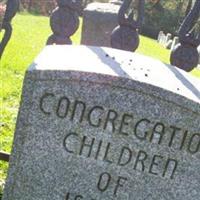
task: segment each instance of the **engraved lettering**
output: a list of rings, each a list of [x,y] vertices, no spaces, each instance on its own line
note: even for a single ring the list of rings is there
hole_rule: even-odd
[[[86,104],[84,102],[80,101],[78,101],[76,100],[74,104],[72,113],[71,118],[72,122],[73,121],[77,110],[79,109],[77,108],[81,109],[81,113],[79,118],[79,122],[80,124],[83,120],[83,119],[85,112],[86,108]]]
[[[171,159],[169,158],[166,163],[163,174],[162,175],[164,178],[166,176],[167,172],[169,172],[171,169],[170,179],[173,179],[174,177],[174,175],[176,171],[178,165],[178,161],[174,160],[176,159]]]
[[[128,135],[128,134],[124,129],[125,127],[131,125],[129,123],[131,122],[129,121],[133,119],[133,116],[125,113],[122,118],[121,125],[120,123],[119,133],[124,135]]]
[[[101,174],[100,173],[99,181],[98,179],[97,187],[101,192],[105,192],[107,190],[111,180],[111,175],[109,173],[105,172]]]
[[[118,116],[117,112],[113,110],[109,110],[107,114],[107,115],[104,126],[104,130],[107,129],[108,125],[109,124],[110,124],[112,128],[112,131],[114,134],[115,130],[115,122]],[[108,123],[109,122],[111,123]]]
[[[187,137],[188,131],[185,131],[183,135],[183,136],[180,148],[178,149],[182,150],[185,144],[186,139]]]
[[[119,176],[117,182],[116,186],[114,190],[114,196],[117,196],[117,194],[119,187],[123,187],[125,183],[127,180],[127,178],[125,177]]]
[[[66,196],[65,200],[69,200],[70,195],[69,191]]]
[[[168,146],[171,147],[173,143],[174,138],[176,133],[182,129],[179,128],[174,126],[170,126],[170,127],[172,130],[172,132],[170,140]]]
[[[92,120],[92,115],[94,112],[98,112],[98,110],[103,111],[104,110],[103,107],[99,106],[96,106],[94,107],[89,111],[88,116],[88,121],[91,126],[96,127],[100,127],[102,119],[101,121],[101,117],[100,119],[99,117],[95,123],[95,120]]]
[[[77,195],[76,197],[75,195],[75,200],[79,200],[84,198],[83,197],[82,195]]]
[[[103,160],[107,162],[112,163],[111,159],[110,161],[108,157],[108,156],[110,148],[110,145],[112,144],[108,143],[106,147],[106,149]]]
[[[95,157],[96,161],[97,160],[100,152],[100,150],[102,146],[102,141],[100,141],[98,145],[97,151]]]
[[[146,140],[148,132],[149,131],[145,131],[143,135],[141,135],[139,134],[139,130],[142,130],[140,129],[144,130],[146,128],[143,128],[147,126],[145,125],[149,125],[150,121],[147,119],[142,119],[138,121],[135,126],[134,133],[137,138],[141,140]]]
[[[57,108],[57,109],[56,113],[59,118],[65,118],[67,116],[69,109],[70,104],[70,100],[66,97],[62,97],[62,99],[61,97],[58,103]]]
[[[76,153],[74,151],[69,149],[67,145],[68,144],[68,140],[72,137],[73,138],[74,137],[78,137],[78,134],[74,133],[69,133],[64,139],[63,145],[65,149],[68,153]],[[69,143],[72,143],[70,140]]]
[[[190,139],[188,146],[188,151],[192,154],[194,154],[198,152],[200,148],[200,134],[197,133],[193,135]]]
[[[159,122],[155,124],[152,131],[150,138],[150,141],[151,143],[155,136],[156,138],[157,140],[157,134],[159,137],[158,144],[161,144],[163,136],[165,133],[165,128],[164,124],[163,124]]]
[[[131,161],[132,157],[132,151],[127,147],[123,147],[121,151],[119,159],[117,164],[120,166],[125,166],[126,165]],[[123,159],[124,158],[126,159]]]
[[[159,165],[158,161],[163,159],[163,157],[159,155],[154,155],[149,169],[149,173],[156,175],[159,173],[153,170],[157,170],[155,168]]]
[[[139,151],[135,162],[134,169],[136,170],[139,162],[140,163],[141,163],[142,168],[141,171],[144,171],[145,169],[144,161],[147,159],[147,155],[146,152],[142,151]]]
[[[81,195],[77,195],[73,198],[69,198],[71,197],[71,194],[68,192],[65,198],[65,200],[78,200],[83,199],[83,196]]]
[[[80,155],[84,154],[83,153],[83,151],[84,147],[88,147],[89,149],[87,156],[88,157],[90,157],[92,152],[92,150],[94,143],[95,139],[93,137],[91,143],[88,143],[87,145],[86,141],[87,137],[85,136],[84,135],[82,142],[81,141],[81,146],[79,154]]]
[[[82,156],[82,158],[88,158],[97,160],[101,160],[105,162],[112,163],[119,167],[129,166],[133,165],[133,169],[143,172],[145,171],[150,174],[157,175],[168,178],[173,177],[177,167],[178,163],[174,160],[176,159],[168,158],[167,159],[163,156],[159,155],[151,155],[149,152],[148,155],[145,151],[141,150],[137,152],[129,147],[125,146],[118,147],[118,149],[112,148],[114,144],[107,142],[101,141],[103,140],[98,141],[94,138],[90,138],[82,135],[80,139],[80,134],[72,133],[68,133],[64,139],[64,146],[65,150],[69,153],[73,153],[77,155]],[[118,151],[118,152],[115,151],[118,157],[114,156],[114,149]],[[133,156],[135,157],[133,160]]]
[[[41,97],[40,102],[40,109],[44,114],[49,115],[51,114],[51,111],[47,110],[46,109],[44,106],[45,102],[47,102],[49,98],[55,97],[55,95],[51,93],[46,93]]]

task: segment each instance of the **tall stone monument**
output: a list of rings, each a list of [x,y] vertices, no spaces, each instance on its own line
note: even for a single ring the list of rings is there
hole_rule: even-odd
[[[198,200],[200,195],[200,175],[199,171],[200,159],[200,81],[179,69],[148,57],[129,52],[107,48],[84,46],[54,46],[47,46],[33,63],[26,73],[10,163],[10,168],[2,200],[109,200],[113,199],[120,200],[162,200]]]

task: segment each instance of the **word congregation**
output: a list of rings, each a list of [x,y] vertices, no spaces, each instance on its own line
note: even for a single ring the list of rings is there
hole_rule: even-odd
[[[134,137],[139,141],[143,142],[147,142],[156,144],[166,146],[175,150],[180,151],[185,150],[192,155],[198,153],[200,150],[200,133],[196,132],[192,132],[188,130],[183,129],[174,125],[166,125],[162,122],[145,118],[140,119],[137,115],[137,117],[130,113],[120,113],[113,109],[104,108],[102,105],[89,106],[84,102],[80,100],[72,100],[66,96],[57,97],[54,93],[45,93],[40,99],[40,110],[46,115],[55,115],[61,119],[68,119],[72,122],[76,120],[76,122],[81,124],[86,122],[89,126],[101,129],[101,131],[106,131],[111,134],[128,137]]]

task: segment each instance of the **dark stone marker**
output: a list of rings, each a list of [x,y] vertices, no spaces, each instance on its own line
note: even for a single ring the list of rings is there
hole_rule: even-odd
[[[129,52],[107,48],[80,46],[47,46],[26,73],[21,104],[16,129],[12,154],[10,160],[10,168],[4,192],[3,200],[109,200],[113,199],[120,200],[162,200],[198,200],[200,195],[200,175],[199,171],[200,157],[200,81],[181,70],[165,64],[151,58]],[[77,55],[81,55],[76,59]]]

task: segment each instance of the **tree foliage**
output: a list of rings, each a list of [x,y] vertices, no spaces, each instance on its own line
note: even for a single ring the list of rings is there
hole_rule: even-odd
[[[27,10],[27,11],[36,13],[37,14],[47,15],[51,13],[51,12],[56,6],[57,5],[56,0],[21,0],[20,3],[21,1],[21,6],[22,8]]]
[[[190,10],[194,1],[195,0],[146,0],[145,9],[145,23],[143,31],[144,34],[153,37],[157,37],[158,32],[162,30],[163,31],[167,33],[168,32],[173,33],[171,34],[176,34],[183,20],[186,15]]]

